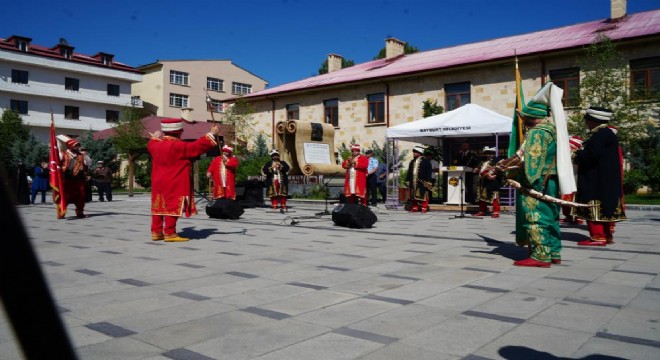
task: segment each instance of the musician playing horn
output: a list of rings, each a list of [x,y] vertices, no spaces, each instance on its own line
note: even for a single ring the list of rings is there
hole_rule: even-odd
[[[426,213],[428,211],[429,195],[433,188],[432,179],[432,167],[430,161],[423,156],[424,148],[420,146],[415,146],[412,151],[413,153],[413,159],[410,161],[406,180],[409,188],[410,188],[410,196],[412,200],[412,205],[409,211]]]
[[[497,148],[485,146],[483,152],[486,158],[478,167],[474,169],[474,173],[478,175],[476,200],[479,202],[479,212],[472,215],[479,216],[486,216],[488,213],[488,205],[492,205],[492,209],[491,218],[499,218],[500,207],[499,200],[499,192],[502,185],[502,175],[495,172],[495,166],[497,162],[496,156]]]
[[[342,162],[342,167],[347,170],[344,185],[344,194],[346,197],[348,203],[359,203],[366,206],[367,204],[367,182],[366,180],[369,161],[367,157],[359,153],[361,149],[359,144],[354,144],[351,148],[351,156]]]
[[[221,148],[221,156],[218,156],[213,159],[207,171],[206,177],[213,181],[212,195],[213,199],[228,199],[235,200],[236,198],[235,185],[235,175],[239,162],[237,157],[233,155],[233,148],[226,145]]]
[[[275,148],[270,152],[271,160],[262,167],[262,172],[266,177],[267,196],[271,199],[272,208],[276,210],[279,206],[280,212],[287,212],[288,174],[290,167],[285,161],[280,160],[280,154]]]

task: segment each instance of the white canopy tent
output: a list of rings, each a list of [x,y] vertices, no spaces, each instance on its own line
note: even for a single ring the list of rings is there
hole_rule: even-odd
[[[388,128],[386,132],[386,137],[391,138],[430,145],[437,145],[440,138],[449,137],[464,137],[487,136],[503,134],[509,134],[511,130],[512,118],[501,115],[491,110],[476,104],[467,104],[454,110],[407,123]]]
[[[391,127],[386,130],[386,137],[393,142],[392,154],[388,153],[388,168],[391,154],[396,159],[398,155],[397,144],[399,140],[435,146],[441,145],[444,138],[449,137],[476,137],[495,136],[496,146],[499,150],[499,135],[509,135],[511,131],[512,117],[503,116],[491,110],[475,104],[467,104],[454,110],[403,124]],[[392,183],[388,182],[388,205],[399,209],[398,194],[398,171],[395,171]]]

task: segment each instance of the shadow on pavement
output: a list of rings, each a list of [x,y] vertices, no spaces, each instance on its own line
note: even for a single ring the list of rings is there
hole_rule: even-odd
[[[527,247],[520,247],[513,243],[508,243],[493,239],[483,235],[475,234],[486,242],[488,246],[495,247],[490,251],[470,251],[476,253],[485,253],[489,254],[500,255],[506,258],[513,260],[519,260],[524,258],[528,256]]]
[[[598,354],[590,355],[578,359],[574,358],[557,357],[549,353],[536,350],[522,346],[504,346],[499,351],[499,355],[509,360],[554,360],[626,360],[623,358]]]

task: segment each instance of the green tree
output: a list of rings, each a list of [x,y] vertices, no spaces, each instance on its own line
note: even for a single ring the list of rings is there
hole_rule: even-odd
[[[321,65],[321,66],[318,70],[318,75],[320,75],[328,73],[328,60],[326,59]],[[342,58],[342,68],[346,68],[354,66],[355,64],[353,60],[349,60],[345,59]]]
[[[590,106],[598,106],[611,109],[614,115],[611,124],[620,128],[618,135],[621,143],[627,146],[633,140],[645,136],[645,128],[652,110],[651,103],[632,99],[629,94],[629,85],[630,73],[624,56],[617,49],[610,39],[604,36],[600,36],[595,42],[585,49],[585,56],[579,64],[583,74],[580,81],[579,98],[580,108],[584,109]],[[577,110],[568,118],[568,127],[571,134],[587,137],[587,130],[583,120],[583,114]]]
[[[235,154],[241,154],[254,135],[254,129],[255,125],[253,115],[255,111],[254,106],[251,104],[244,97],[238,97],[235,103],[224,111],[223,123],[232,127],[232,133],[228,134],[225,143],[233,145]]]
[[[424,118],[443,113],[444,111],[444,107],[438,104],[437,100],[434,100],[428,99],[423,102],[422,111],[423,109],[423,116]]]
[[[146,151],[147,140],[145,135],[147,135],[144,125],[141,120],[147,115],[145,110],[133,107],[124,107],[122,111],[121,115],[115,128],[115,136],[112,137],[112,142],[118,154],[128,160],[128,188],[129,196],[133,196],[133,192],[134,188],[132,179],[135,179],[135,163],[139,156]]]
[[[112,138],[100,139],[94,139],[93,131],[89,130],[79,139],[82,148],[87,149],[87,152],[93,162],[95,168],[97,161],[104,161],[105,166],[111,169],[113,174],[118,172],[120,168],[120,162],[117,161],[117,153],[114,147]]]
[[[39,141],[30,133],[26,140],[21,139],[17,139],[10,144],[9,149],[13,164],[17,163],[19,160],[24,163],[29,174],[33,175],[34,167],[42,161],[48,161],[49,153],[49,145],[46,144]]]
[[[10,149],[13,143],[17,141],[28,141],[30,133],[29,127],[24,124],[20,115],[15,111],[5,108],[0,119],[0,142],[3,146],[0,146],[0,169],[7,171],[18,163],[18,161],[25,161],[22,159],[13,157]]]
[[[414,53],[419,52],[418,48],[407,43],[405,43],[404,46],[404,54],[410,54]],[[384,46],[379,52],[372,60],[376,60],[381,59],[386,57],[386,49]]]
[[[622,146],[631,170],[627,171],[624,177],[624,189],[626,193],[633,193],[644,185],[648,185],[653,191],[660,191],[660,129],[654,124],[648,124],[646,128],[646,136],[633,140],[630,144]]]

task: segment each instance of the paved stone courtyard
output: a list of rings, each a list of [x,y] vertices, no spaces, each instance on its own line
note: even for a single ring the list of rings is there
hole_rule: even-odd
[[[512,261],[526,256],[526,251],[513,245],[514,215],[505,213],[499,219],[455,218],[456,212],[411,213],[376,208],[379,220],[372,229],[351,229],[335,226],[329,216],[313,217],[325,208],[323,203],[292,202],[292,211],[285,215],[262,208],[247,209],[239,221],[209,219],[202,208],[198,216],[180,219],[178,229],[193,240],[181,244],[150,241],[149,195],[115,196],[116,201],[87,203],[87,219],[68,218],[56,221],[53,206],[18,207],[80,359],[284,359],[441,359],[660,359],[660,211],[628,210],[630,220],[617,226],[616,245],[605,248],[581,248],[575,244],[587,234],[585,226],[563,227],[563,263],[547,269],[513,267]],[[4,313],[0,318],[0,359],[23,359]]]

